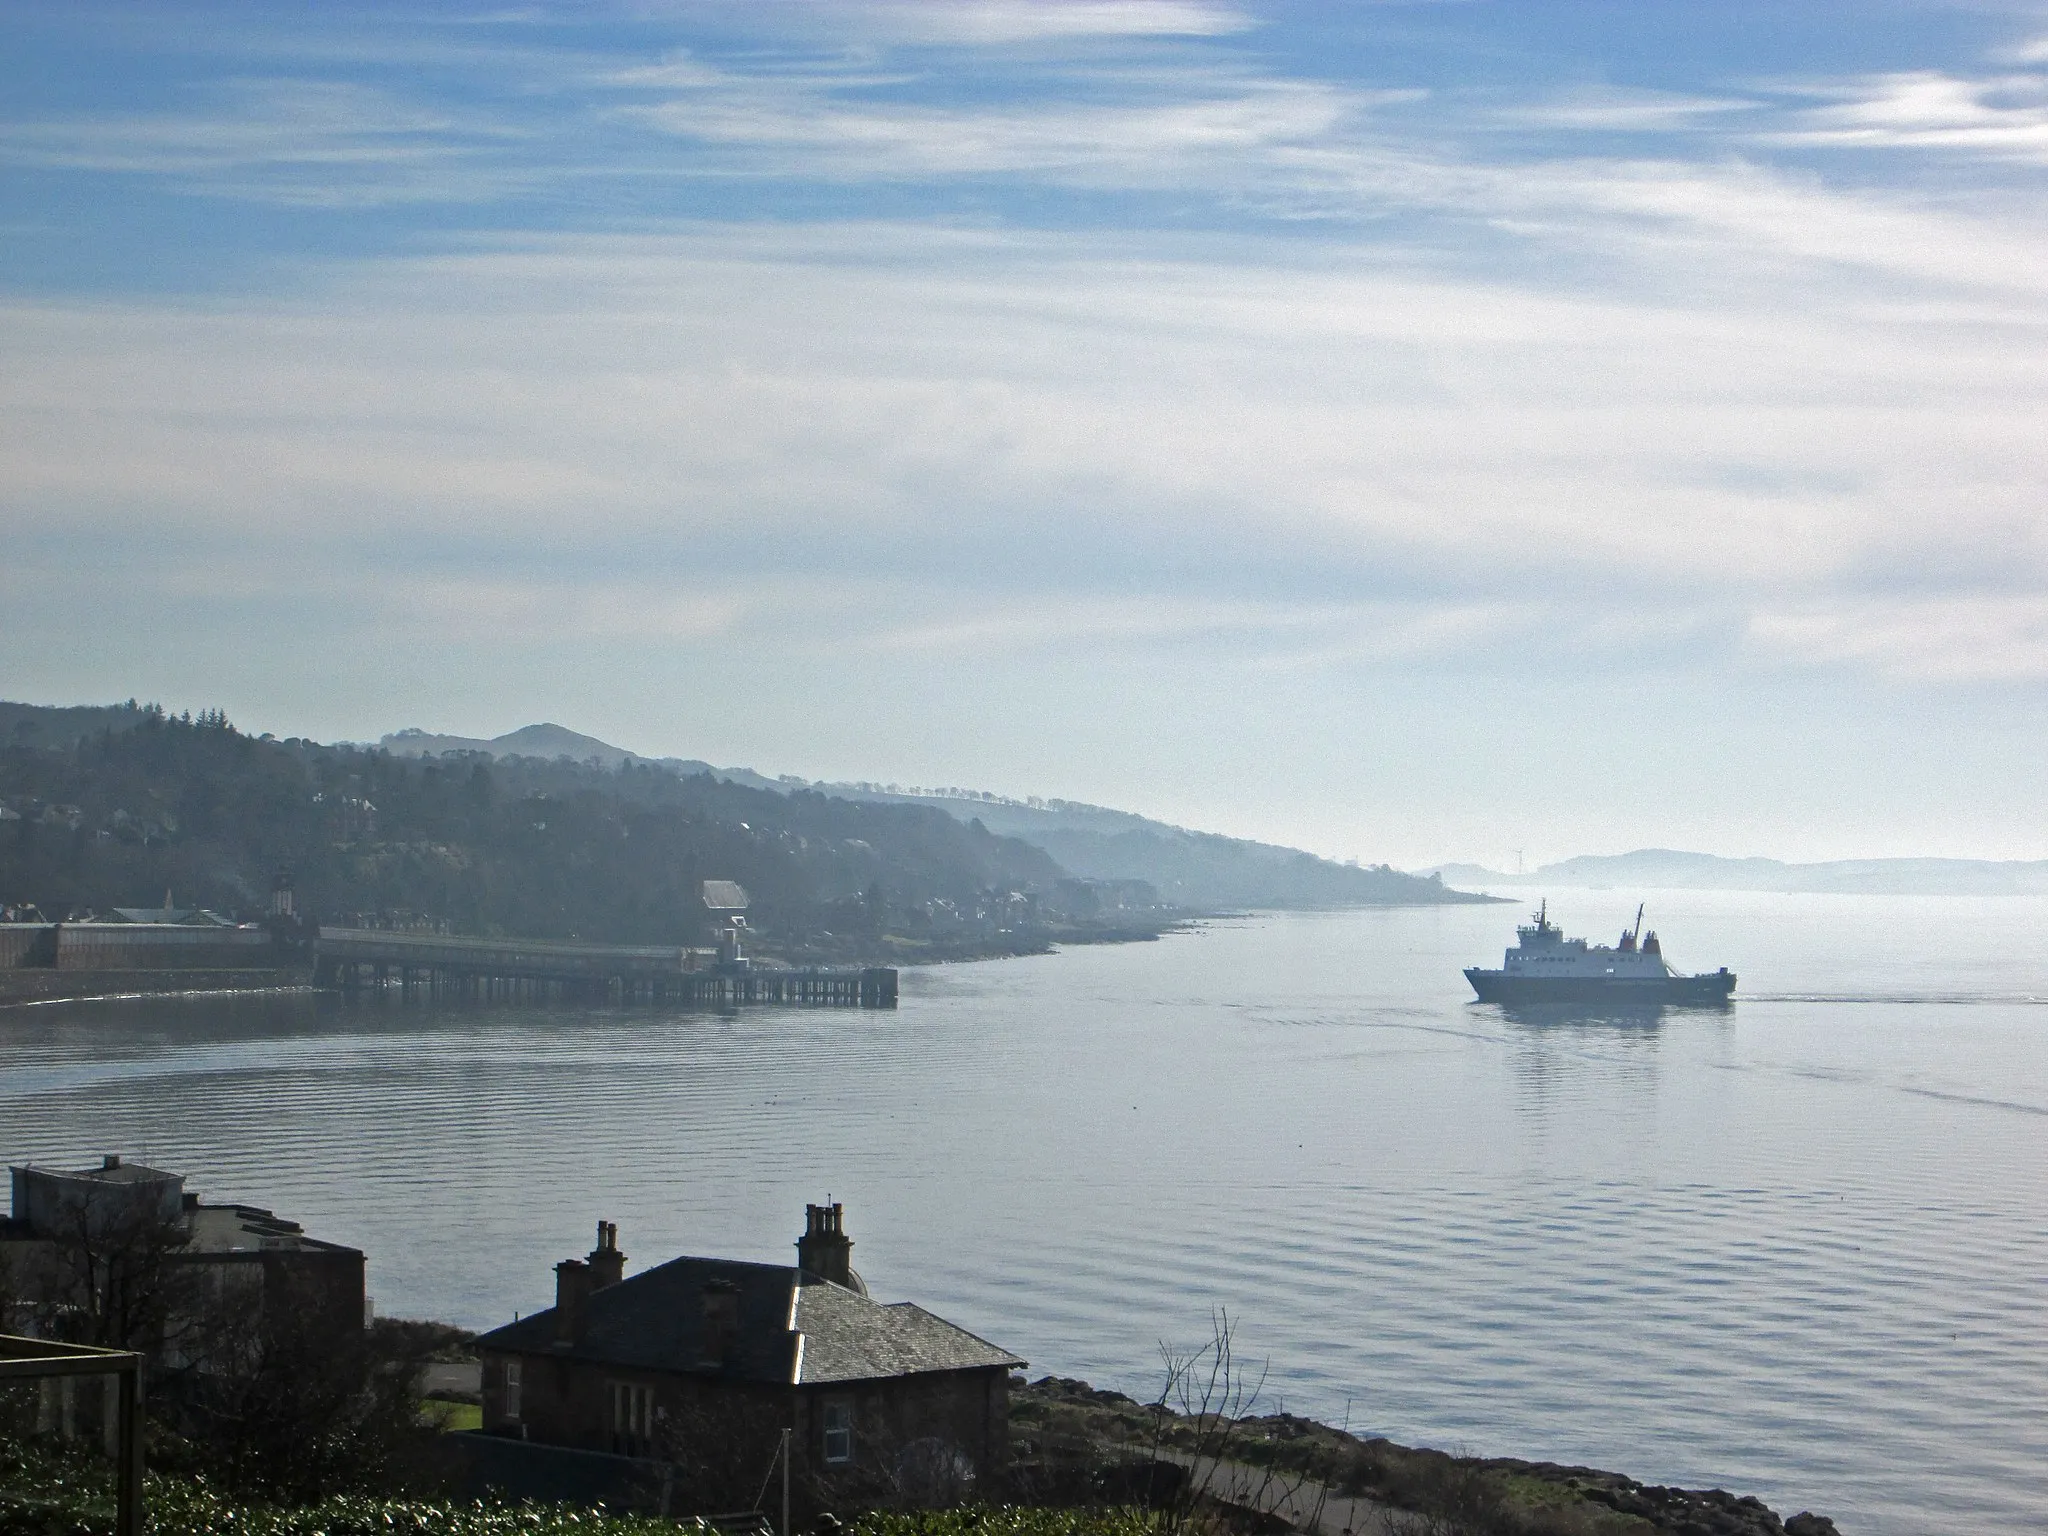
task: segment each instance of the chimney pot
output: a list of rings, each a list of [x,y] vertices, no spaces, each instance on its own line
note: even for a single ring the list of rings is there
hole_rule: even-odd
[[[589,1288],[593,1291],[618,1283],[622,1279],[626,1257],[617,1248],[617,1224],[600,1220],[597,1224],[596,1245],[587,1257],[587,1263],[590,1274]]]
[[[806,1233],[797,1243],[799,1268],[850,1289],[863,1290],[853,1273],[850,1262],[851,1240],[844,1235],[843,1206],[836,1201],[825,1205],[806,1204]]]

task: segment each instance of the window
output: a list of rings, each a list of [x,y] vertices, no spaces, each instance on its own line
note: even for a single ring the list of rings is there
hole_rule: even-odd
[[[613,1381],[609,1384],[611,1415],[611,1447],[615,1454],[644,1455],[650,1450],[653,1415],[653,1392],[651,1386]]]
[[[509,1361],[504,1366],[504,1390],[503,1395],[504,1415],[507,1419],[517,1421],[521,1415],[521,1367],[518,1361]]]
[[[826,1402],[823,1408],[823,1460],[828,1464],[844,1464],[852,1461],[853,1443],[851,1406],[844,1401]]]

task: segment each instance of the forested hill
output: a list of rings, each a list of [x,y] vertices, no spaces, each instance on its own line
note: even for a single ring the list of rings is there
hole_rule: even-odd
[[[464,751],[486,756],[563,755],[600,764],[648,763],[684,774],[709,773],[734,783],[781,792],[812,790],[838,798],[881,804],[934,807],[963,822],[978,821],[999,835],[1013,837],[1046,851],[1074,876],[1104,882],[1145,882],[1168,904],[1193,910],[1450,903],[1491,900],[1447,887],[1441,878],[1403,873],[1388,867],[1338,863],[1297,849],[1182,828],[1131,812],[1063,800],[1020,800],[960,789],[921,789],[861,782],[808,781],[788,775],[772,778],[744,768],[717,768],[699,760],[649,759],[554,724],[535,724],[489,740],[410,729],[385,736],[379,745],[396,754],[415,755]]]
[[[1044,850],[1075,876],[1096,880],[1143,880],[1165,901],[1194,909],[1285,908],[1485,902],[1492,899],[1450,888],[1436,875],[1403,873],[1385,865],[1343,864],[1294,848],[1185,829],[1128,812],[1072,802],[1021,802],[959,791],[892,792],[869,785],[819,785],[813,787],[883,803],[934,806],[963,821],[971,819]]]
[[[1046,852],[927,807],[853,802],[812,792],[776,793],[634,762],[617,768],[531,758],[407,758],[372,749],[250,737],[211,713],[195,722],[146,707],[44,726],[44,717],[69,713],[13,709],[13,726],[0,741],[0,901],[37,903],[45,913],[161,904],[168,888],[178,904],[260,913],[277,869],[291,871],[300,910],[332,922],[360,914],[419,914],[463,932],[659,943],[707,943],[711,926],[698,894],[704,878],[738,880],[754,899],[750,918],[773,944],[829,951],[849,944],[872,951],[883,935],[971,940],[976,930],[1015,925],[1015,893],[1052,890],[1064,873]]]

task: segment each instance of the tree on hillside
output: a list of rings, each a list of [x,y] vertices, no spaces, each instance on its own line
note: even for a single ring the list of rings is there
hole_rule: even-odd
[[[397,757],[383,751],[249,738],[214,710],[191,721],[142,710],[133,726],[83,737],[62,747],[0,745],[0,800],[29,810],[0,837],[0,900],[35,902],[55,914],[160,903],[167,888],[178,903],[253,914],[266,908],[273,870],[291,868],[300,911],[332,921],[399,912],[436,917],[458,932],[677,944],[710,942],[710,919],[697,896],[703,879],[737,879],[755,899],[749,916],[767,944],[806,942],[822,932],[876,946],[891,922],[914,928],[933,908],[973,912],[981,892],[1051,889],[1062,873],[1049,855],[928,806],[858,803],[803,790],[781,793],[629,763],[615,770],[561,760]],[[867,906],[860,922],[846,923],[842,903]],[[886,911],[866,897],[887,889]]]

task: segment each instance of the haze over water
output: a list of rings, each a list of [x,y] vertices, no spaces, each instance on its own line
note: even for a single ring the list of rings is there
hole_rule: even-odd
[[[116,1150],[186,1173],[206,1197],[262,1203],[367,1252],[379,1311],[489,1326],[551,1301],[551,1263],[587,1248],[599,1217],[616,1221],[633,1270],[685,1251],[786,1260],[807,1199],[844,1199],[858,1267],[883,1299],[914,1299],[1057,1372],[1146,1395],[1156,1389],[1159,1341],[1195,1345],[1227,1306],[1246,1356],[1271,1360],[1265,1401],[1413,1443],[1601,1465],[1648,1481],[1722,1486],[1835,1516],[1847,1532],[1971,1532],[2048,1525],[2048,1345],[2041,1318],[2048,1263],[2048,980],[2039,945],[2048,902],[1686,894],[1651,895],[1651,921],[1680,969],[1735,968],[1743,985],[1732,1010],[1627,1020],[1517,1018],[1471,1003],[1459,966],[1497,963],[1520,909],[1491,907],[1246,917],[1159,942],[906,973],[899,1012],[753,1011],[731,1018],[640,1009],[354,1006],[301,997],[128,1002],[0,1010],[0,1146],[12,1160],[76,1162]],[[1567,932],[1612,941],[1637,894],[1566,892],[1551,901]]]

